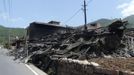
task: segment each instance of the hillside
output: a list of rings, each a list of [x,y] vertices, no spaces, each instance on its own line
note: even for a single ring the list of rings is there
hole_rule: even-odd
[[[128,27],[129,28],[134,28],[134,15],[130,15],[132,16],[129,16],[123,19],[126,20],[127,20],[129,24]]]
[[[16,36],[23,37],[25,33],[25,29],[21,28],[10,28],[4,27],[0,25],[0,44],[4,44],[4,43],[8,42],[9,32],[10,34],[11,40]]]
[[[102,18],[104,19],[100,19],[93,22],[87,24],[88,27],[91,23],[98,23],[103,27],[107,26],[113,22],[119,19],[106,19]],[[129,25],[128,23],[127,28],[134,28],[134,15],[130,15],[132,16],[129,16],[123,19],[124,21],[128,21]],[[81,25],[80,28],[82,27]]]
[[[105,18],[101,19],[100,19],[96,21],[86,24],[89,25],[92,23],[98,23],[102,25],[100,26],[107,26],[108,25],[113,21],[109,19],[103,19]]]

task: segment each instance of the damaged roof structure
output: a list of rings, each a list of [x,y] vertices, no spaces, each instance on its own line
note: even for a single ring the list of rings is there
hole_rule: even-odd
[[[27,29],[28,34],[27,34],[29,38],[29,40],[37,40],[41,38],[43,37],[41,36],[45,36],[56,32],[59,33],[64,33],[68,30],[73,30],[73,28],[68,28],[61,25],[60,26],[60,22],[55,21],[51,21],[47,23],[38,22],[34,22],[30,23],[30,25]]]

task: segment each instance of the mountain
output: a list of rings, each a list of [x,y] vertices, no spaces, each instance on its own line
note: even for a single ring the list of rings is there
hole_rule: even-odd
[[[10,36],[11,40],[17,36],[19,37],[23,37],[25,35],[26,31],[24,28],[8,28],[1,25],[0,26],[0,44],[3,44],[8,42],[9,36],[9,32],[10,34]]]
[[[127,21],[129,22],[127,23],[129,23],[127,27],[130,28],[134,28],[134,15],[130,15],[132,16],[129,16],[123,19]]]
[[[103,19],[105,18],[101,19],[100,19],[96,21],[86,24],[89,25],[93,23],[98,23],[102,26],[106,26],[110,24],[112,21],[113,20],[107,19]]]
[[[107,26],[113,22],[119,19],[106,19],[102,18],[104,19],[100,19],[93,22],[87,24],[87,26],[88,26],[93,23],[98,23],[103,27]],[[127,29],[128,28],[134,28],[134,15],[130,15],[132,16],[129,16],[123,19],[124,21],[128,21]],[[80,28],[82,27],[81,25]]]

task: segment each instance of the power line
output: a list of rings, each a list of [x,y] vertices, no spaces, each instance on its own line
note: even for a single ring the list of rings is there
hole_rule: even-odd
[[[7,19],[6,19],[8,23],[11,16],[11,1],[13,0],[3,0],[4,9],[4,13],[8,14],[7,15]],[[10,36],[10,31],[11,31],[9,27],[8,32],[8,44],[10,47],[10,43],[11,37],[10,39],[11,34]]]
[[[6,1],[7,0],[3,0],[4,12],[7,12]]]
[[[11,15],[11,10],[12,4],[12,0],[3,0],[3,3],[4,13],[6,13],[9,18]]]
[[[81,10],[82,9],[80,9],[76,11],[69,19],[65,21],[65,25],[67,23],[75,17]]]
[[[11,1],[13,0],[8,0],[8,14],[10,18],[11,16]]]
[[[9,20],[11,17],[11,1],[13,0],[8,0],[8,10]],[[9,47],[10,45],[11,37],[10,32],[11,34],[11,29],[9,27]]]
[[[87,5],[93,1],[94,0],[89,0],[87,3]]]
[[[80,9],[76,11],[69,19],[65,21],[65,24],[72,20],[81,10],[82,9]],[[93,1],[94,0],[89,0],[86,5],[86,6]]]

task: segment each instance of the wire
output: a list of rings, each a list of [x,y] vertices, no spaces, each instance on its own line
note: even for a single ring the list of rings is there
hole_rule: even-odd
[[[81,10],[80,8],[76,13],[67,20],[66,19],[65,24],[67,23],[75,17]],[[87,5],[93,1],[94,0],[89,0],[87,3]]]
[[[8,0],[8,14],[10,18],[11,15],[11,0]]]
[[[6,1],[7,0],[3,0],[4,10],[4,12],[7,12]]]
[[[87,3],[87,5],[93,1],[94,0],[89,0]]]
[[[8,7],[7,5],[8,9],[8,18],[9,16],[8,20],[10,20],[11,16],[11,0],[8,0]],[[10,47],[11,35],[11,29],[9,27],[8,32],[8,38],[9,36],[8,40],[9,42],[8,41]]]
[[[65,25],[67,23],[75,17],[81,10],[80,8],[79,10],[78,10],[73,14],[75,15],[72,15],[69,19],[65,21]]]

